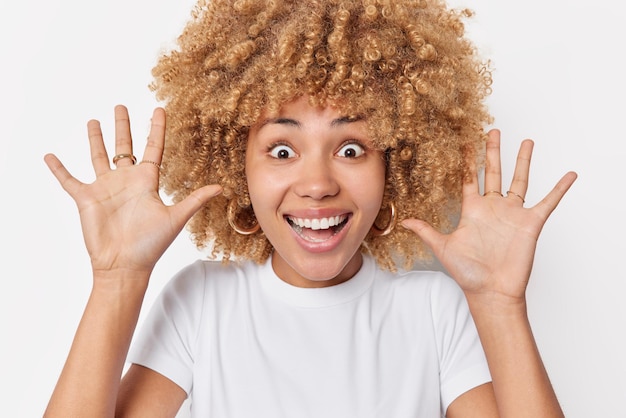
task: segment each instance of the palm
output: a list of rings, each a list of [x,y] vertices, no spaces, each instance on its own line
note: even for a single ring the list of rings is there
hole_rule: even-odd
[[[546,221],[577,176],[569,172],[544,199],[532,208],[524,208],[522,198],[527,190],[530,161],[533,145],[531,141],[524,141],[520,149],[513,179],[510,190],[514,192],[504,197],[498,193],[501,189],[499,145],[499,132],[491,131],[487,145],[487,164],[485,174],[485,195],[480,195],[477,178],[464,185],[462,209],[458,226],[455,231],[447,235],[439,233],[422,221],[408,220],[404,222],[405,226],[415,231],[431,248],[444,267],[466,292],[494,292],[508,297],[523,298],[533,262],[537,239]]]
[[[144,172],[136,173],[135,167],[121,168],[130,172],[121,174],[113,171],[100,177],[96,183],[80,186],[75,196],[79,211],[86,244],[94,269],[105,270],[120,266],[128,266],[133,269],[148,269],[162,253],[179,231],[179,222],[172,218],[171,210],[163,204],[149,178],[139,178],[146,176],[154,177],[154,173],[145,173],[150,167],[139,167]]]
[[[480,197],[471,197],[464,201],[463,213],[457,229],[450,235],[441,237],[441,249],[436,253],[441,262],[464,289],[478,291],[487,286],[495,286],[495,290],[507,294],[520,294],[525,288],[534,255],[536,242],[544,220],[536,216],[531,209],[525,209],[508,199],[480,199]],[[503,283],[489,283],[498,277],[498,272],[510,270],[519,274],[519,278],[507,280]]]
[[[117,169],[111,170],[98,122],[92,121],[88,124],[92,159],[97,178],[92,184],[85,184],[72,177],[54,155],[46,155],[46,162],[63,187],[75,201],[79,210],[84,238],[94,271],[121,269],[145,272],[150,272],[162,254],[175,238],[191,215],[211,196],[220,190],[218,186],[208,186],[197,191],[178,205],[166,206],[158,195],[158,169],[156,165],[148,163],[135,166],[128,157],[119,161]],[[160,161],[163,149],[165,115],[159,108],[154,115],[151,131],[143,159],[150,161]],[[133,154],[126,109],[120,106],[116,110],[116,152]]]

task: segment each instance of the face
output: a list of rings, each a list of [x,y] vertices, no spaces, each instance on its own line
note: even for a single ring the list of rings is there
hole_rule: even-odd
[[[385,165],[382,153],[372,148],[364,120],[348,118],[330,107],[316,108],[310,106],[306,96],[283,106],[277,115],[264,115],[249,133],[246,156],[246,174],[251,201],[257,219],[264,233],[275,249],[272,260],[274,270],[279,277],[287,282],[300,287],[320,287],[338,284],[351,278],[361,268],[362,258],[359,249],[379,212],[383,196],[385,180]]]

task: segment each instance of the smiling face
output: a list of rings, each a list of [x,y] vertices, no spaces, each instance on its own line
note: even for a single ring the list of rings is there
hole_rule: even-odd
[[[309,106],[307,96],[284,105],[277,115],[264,115],[250,131],[246,150],[246,174],[251,202],[257,219],[263,231],[275,250],[272,259],[274,271],[284,281],[300,287],[320,287],[338,284],[351,278],[361,268],[362,258],[359,248],[378,214],[383,196],[385,181],[385,163],[381,152],[373,149],[367,133],[365,120],[347,118],[332,107],[316,108]]]

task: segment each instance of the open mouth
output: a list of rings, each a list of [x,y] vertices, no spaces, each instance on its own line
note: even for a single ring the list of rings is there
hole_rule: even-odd
[[[342,215],[325,218],[308,219],[296,218],[291,216],[287,216],[286,219],[293,230],[303,239],[310,242],[323,242],[333,237],[343,229],[347,223],[350,217],[347,213]]]

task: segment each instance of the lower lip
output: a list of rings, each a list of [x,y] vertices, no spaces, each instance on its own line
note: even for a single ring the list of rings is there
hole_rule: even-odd
[[[285,221],[296,241],[304,250],[313,253],[321,253],[334,250],[342,241],[346,235],[352,220],[351,216],[346,222],[342,229],[327,240],[320,242],[312,242],[305,239],[296,232],[286,220]]]

